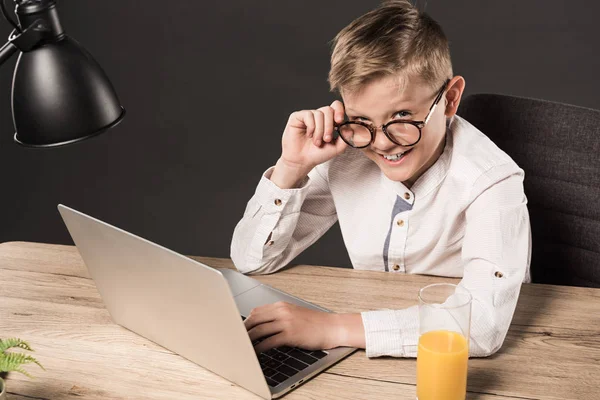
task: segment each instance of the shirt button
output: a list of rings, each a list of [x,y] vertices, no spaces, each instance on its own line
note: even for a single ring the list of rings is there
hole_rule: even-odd
[[[499,271],[496,271],[494,275],[498,278],[502,278],[503,277],[503,273]]]
[[[410,193],[408,192],[407,191],[404,195],[404,198],[407,200],[409,200],[411,197]]]
[[[398,271],[400,268],[400,266],[396,264],[393,266],[393,270],[396,271]]]
[[[401,219],[400,218],[397,222],[397,225],[401,227],[404,226],[404,221]]]
[[[283,202],[279,199],[275,199],[274,202],[274,203],[276,206],[280,206],[282,203]]]

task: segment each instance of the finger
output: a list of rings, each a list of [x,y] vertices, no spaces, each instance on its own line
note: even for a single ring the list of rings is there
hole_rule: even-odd
[[[335,100],[331,105],[331,107],[334,111],[334,121],[339,124],[343,122],[345,117],[345,109],[344,105],[341,101],[337,100]]]
[[[326,142],[331,142],[333,137],[332,132],[333,134],[334,122],[334,111],[331,107],[327,106],[319,109],[324,115],[324,129],[323,140]]]
[[[253,328],[258,325],[274,321],[276,318],[276,314],[273,310],[273,305],[264,305],[266,306],[259,307],[252,310],[244,322],[246,329],[249,330]]]
[[[274,321],[277,319],[286,318],[289,314],[288,309],[292,305],[284,301],[280,301],[264,305],[252,309],[250,313],[244,322],[244,324],[248,330],[257,325],[268,322]]]
[[[272,321],[274,322],[269,322],[258,325],[248,331],[251,341],[273,335],[282,332],[282,325],[277,321]]]
[[[305,130],[307,137],[312,137],[314,132],[315,127],[315,123],[313,113],[309,110],[304,110],[295,112],[291,116],[289,125],[294,128],[299,129]]]
[[[336,154],[338,154],[338,155],[342,153],[349,147],[347,143],[341,138],[338,138],[336,142],[335,141],[336,150]]]
[[[262,353],[271,349],[283,346],[287,344],[286,339],[286,335],[282,333],[279,333],[274,335],[267,338],[256,345],[255,348],[256,353]]]
[[[321,146],[323,138],[324,130],[324,115],[321,111],[317,110],[312,111],[314,117],[315,127],[313,137],[313,143],[317,146]]]

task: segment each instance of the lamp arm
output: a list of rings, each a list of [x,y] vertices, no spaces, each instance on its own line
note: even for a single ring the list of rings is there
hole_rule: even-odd
[[[23,52],[29,51],[42,42],[46,34],[50,31],[43,22],[42,20],[35,20],[29,27],[17,35],[15,30],[11,33],[9,40],[0,50],[0,66],[19,50]]]
[[[13,43],[9,41],[1,48],[0,49],[0,65],[1,65],[9,59],[19,50]]]

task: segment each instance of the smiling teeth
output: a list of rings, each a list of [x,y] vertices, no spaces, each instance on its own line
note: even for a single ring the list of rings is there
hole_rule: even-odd
[[[401,158],[404,154],[405,153],[397,153],[399,154],[392,155],[386,156],[388,155],[383,155],[384,158],[391,161],[396,161]]]

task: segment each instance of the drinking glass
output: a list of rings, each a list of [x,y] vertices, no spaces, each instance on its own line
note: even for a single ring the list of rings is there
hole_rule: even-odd
[[[419,339],[417,357],[417,400],[465,400],[466,396],[467,372],[472,296],[465,288],[452,284],[439,283],[426,286],[419,291]]]

